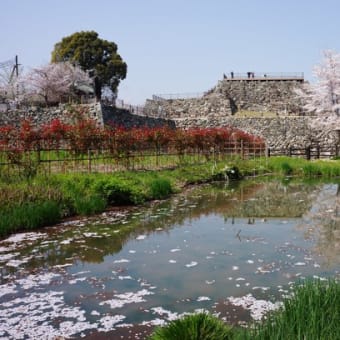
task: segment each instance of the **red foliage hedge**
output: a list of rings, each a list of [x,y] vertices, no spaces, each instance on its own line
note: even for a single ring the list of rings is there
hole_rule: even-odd
[[[87,119],[82,119],[73,124],[67,124],[57,119],[40,127],[34,127],[30,121],[26,120],[22,121],[19,128],[12,126],[0,126],[0,148],[4,151],[24,152],[34,150],[57,150],[66,149],[78,153],[85,152],[89,149],[109,151],[114,154],[127,153],[138,151],[152,150],[158,152],[172,152],[183,153],[187,151],[200,151],[204,152],[221,151],[226,148],[230,148],[241,142],[259,147],[264,146],[264,141],[260,138],[237,129],[229,127],[213,128],[172,129],[168,127],[149,128],[145,127],[128,129],[121,127],[113,127],[99,128],[93,120]]]

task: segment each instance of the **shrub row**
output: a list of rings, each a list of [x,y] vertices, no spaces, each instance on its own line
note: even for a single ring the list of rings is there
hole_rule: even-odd
[[[262,139],[237,129],[229,127],[204,129],[194,128],[186,130],[178,129],[172,129],[168,127],[146,128],[148,127],[127,129],[120,127],[108,126],[104,129],[98,128],[94,120],[86,119],[81,119],[72,124],[66,124],[59,120],[54,120],[49,123],[39,128],[33,127],[32,123],[28,120],[22,121],[20,127],[10,126],[6,126],[0,127],[0,147],[2,151],[11,151],[10,157],[14,157],[16,153],[34,150],[52,150],[67,149],[77,153],[81,153],[85,152],[89,149],[96,150],[108,150],[114,154],[126,153],[136,151],[153,150],[159,152],[173,150],[180,154],[189,149],[198,150],[219,150],[232,147],[242,142],[264,147],[264,143]]]

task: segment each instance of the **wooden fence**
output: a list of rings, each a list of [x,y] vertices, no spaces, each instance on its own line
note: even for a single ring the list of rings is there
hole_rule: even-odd
[[[334,157],[338,157],[340,154],[340,145],[328,146],[328,147],[317,145],[310,145],[312,146],[297,148],[298,147],[278,148],[267,148],[266,153],[267,157],[274,156],[281,156],[300,157],[304,158],[308,160],[315,159],[329,159]]]

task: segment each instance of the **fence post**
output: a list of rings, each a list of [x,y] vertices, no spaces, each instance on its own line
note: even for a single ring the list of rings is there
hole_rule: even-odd
[[[88,149],[88,172],[91,173],[91,151],[92,150]]]
[[[318,143],[317,148],[317,159],[321,158],[320,157],[320,146]]]
[[[242,139],[241,142],[241,159],[244,160],[244,144]]]
[[[48,172],[50,176],[51,173],[51,162],[50,157],[51,155],[50,154],[51,152],[50,147],[47,151],[47,155],[48,167]],[[57,152],[57,155],[59,161],[59,152]],[[59,163],[58,161],[57,165]]]
[[[309,146],[307,146],[305,150],[306,155],[306,159],[309,160],[311,159],[311,147]]]
[[[265,153],[266,158],[270,158],[271,154],[270,156],[270,149],[271,148],[267,147],[266,146]]]

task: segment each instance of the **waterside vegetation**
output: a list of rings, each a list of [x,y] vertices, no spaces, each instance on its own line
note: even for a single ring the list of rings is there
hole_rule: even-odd
[[[274,174],[278,176],[296,176],[306,178],[322,177],[333,178],[340,176],[340,165],[339,160],[327,161],[309,161],[287,157],[259,158],[244,160],[238,157],[233,157],[228,161],[207,161],[202,164],[183,164],[171,169],[148,171],[120,171],[109,173],[73,173],[42,175],[38,175],[32,178],[9,177],[1,178],[0,183],[0,235],[4,236],[17,231],[30,230],[59,222],[63,218],[78,215],[90,215],[99,213],[112,206],[131,205],[137,205],[154,199],[163,199],[189,185],[209,182],[219,180],[227,181],[241,179],[241,177]]]
[[[150,340],[193,339],[207,340],[212,339],[221,339],[225,340],[232,339],[250,339],[254,340],[277,339],[339,339],[340,329],[340,283],[333,279],[326,281],[322,281],[315,279],[296,283],[293,288],[291,295],[285,298],[280,309],[269,313],[263,321],[255,323],[243,329],[236,327],[231,327],[210,314],[202,313],[186,316],[181,319],[175,320],[163,327],[156,328]]]

